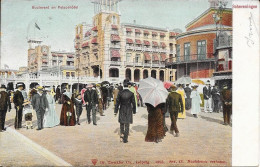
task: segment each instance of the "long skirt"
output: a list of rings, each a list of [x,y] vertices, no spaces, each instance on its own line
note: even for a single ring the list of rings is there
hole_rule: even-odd
[[[154,110],[150,110],[148,116],[148,128],[147,133],[145,139],[146,142],[157,142],[159,140],[163,139],[165,135],[165,132],[163,122],[163,115],[161,109],[156,109]]]

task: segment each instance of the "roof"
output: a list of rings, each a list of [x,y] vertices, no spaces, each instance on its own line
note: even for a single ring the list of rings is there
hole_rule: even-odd
[[[200,15],[187,24],[185,27],[186,28],[190,26],[194,23],[198,21],[198,20],[204,16],[212,10],[218,10],[215,8],[210,8],[208,9]],[[225,11],[231,11],[232,13],[232,9],[230,8],[225,8]]]
[[[130,23],[123,23],[120,25],[127,27],[139,28],[146,29],[155,30],[168,32],[169,30],[165,28],[154,27],[150,26],[141,25]]]

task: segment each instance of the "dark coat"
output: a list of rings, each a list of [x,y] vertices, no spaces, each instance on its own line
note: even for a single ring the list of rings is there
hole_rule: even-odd
[[[84,94],[84,101],[90,103],[88,104],[93,104],[94,105],[98,104],[98,97],[97,93],[95,89],[89,90],[87,89]]]
[[[64,96],[64,102],[62,106],[60,118],[60,125],[69,126],[75,126],[76,122],[75,112],[74,107],[74,105],[71,99],[65,95]],[[71,117],[68,123],[67,111],[71,113]]]
[[[46,94],[42,94],[42,95],[41,97],[38,93],[34,95],[32,99],[32,103],[31,103],[32,105],[34,110],[37,111],[40,109],[45,110],[47,107],[48,109],[48,101],[46,97]]]
[[[211,98],[211,87],[207,88],[206,86],[203,88],[203,92],[204,100],[209,100],[207,99]]]
[[[232,102],[232,93],[231,89],[223,89],[221,93],[221,99],[223,102],[223,106],[225,102],[229,102],[227,103]]]
[[[127,89],[120,91],[117,97],[116,102],[114,113],[117,114],[119,109],[119,115],[118,119],[119,123],[128,123],[132,124],[133,122],[133,114],[137,113],[136,112],[136,107],[134,94],[129,90]],[[119,108],[120,106],[120,110]]]
[[[0,111],[5,111],[6,113],[7,109],[8,107],[10,111],[11,107],[10,98],[7,92],[3,91],[1,91],[0,94]]]
[[[19,90],[17,90],[14,95],[13,97],[13,101],[16,107],[18,107],[19,105],[20,110],[23,106],[24,98],[22,94]]]
[[[189,98],[190,98],[191,92],[192,91],[190,87],[185,87],[184,89],[186,97]]]
[[[212,99],[215,100],[220,100],[220,93],[218,89],[217,88],[213,88],[211,93],[212,95]]]
[[[74,103],[76,107],[76,112],[78,112],[82,111],[83,104],[83,100],[78,100],[76,97],[74,100]]]
[[[123,90],[123,86],[118,86],[118,90],[121,91]]]
[[[169,110],[170,113],[174,113],[175,112],[179,113],[184,111],[184,108],[182,99],[181,95],[176,92],[170,92],[166,100],[166,105]]]
[[[57,87],[56,90],[56,99],[60,98],[61,94],[61,92],[60,88]]]
[[[105,87],[101,87],[102,97],[104,102],[107,101],[108,93],[108,89]]]

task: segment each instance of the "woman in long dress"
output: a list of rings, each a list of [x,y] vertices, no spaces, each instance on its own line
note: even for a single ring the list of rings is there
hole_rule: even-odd
[[[145,139],[146,142],[157,142],[155,143],[162,142],[160,141],[164,138],[165,134],[164,126],[163,121],[163,114],[165,106],[165,103],[162,103],[155,107],[147,103],[144,104],[147,106],[148,116],[148,126],[147,133]]]
[[[55,100],[51,93],[51,89],[47,89],[47,93],[46,96],[48,103],[48,111],[46,111],[44,115],[43,124],[44,128],[49,128],[59,125],[60,122],[55,110]]]
[[[183,106],[186,106],[185,105],[185,92],[182,85],[180,83],[179,87],[176,92],[180,94],[182,98]],[[178,113],[178,118],[182,119],[186,118],[186,114],[185,107],[184,107],[183,112],[184,113]]]
[[[200,105],[202,101],[201,100],[200,94],[198,93],[197,88],[199,86],[196,85],[192,86],[193,90],[192,90],[190,98],[191,96],[192,100],[191,115],[192,113],[194,117],[197,118],[198,118],[198,113],[202,111],[201,110]]]
[[[75,126],[76,124],[76,119],[75,114],[74,105],[71,99],[72,94],[70,92],[66,92],[63,94],[64,100],[62,107],[60,118],[60,125],[67,126]]]

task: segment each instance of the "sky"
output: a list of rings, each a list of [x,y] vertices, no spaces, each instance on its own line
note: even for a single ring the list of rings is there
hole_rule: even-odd
[[[92,24],[92,18],[94,15],[94,6],[90,0],[9,0],[2,0],[1,27],[1,67],[3,68],[5,63],[11,69],[17,69],[22,66],[27,66],[27,54],[28,50],[27,37],[41,35],[44,44],[50,45],[52,51],[57,51],[61,50],[70,51],[74,51],[74,46],[75,26],[80,23],[85,22],[88,24]],[[133,23],[133,20],[136,20],[136,24],[172,29],[178,28],[184,31],[187,24],[209,8],[208,0],[122,0],[119,4],[119,8],[121,16],[121,23]],[[53,6],[73,6],[78,6],[78,9],[32,9],[32,6],[49,6],[50,8]],[[35,21],[40,28],[40,30],[34,28]],[[232,5],[229,1],[228,7]]]

